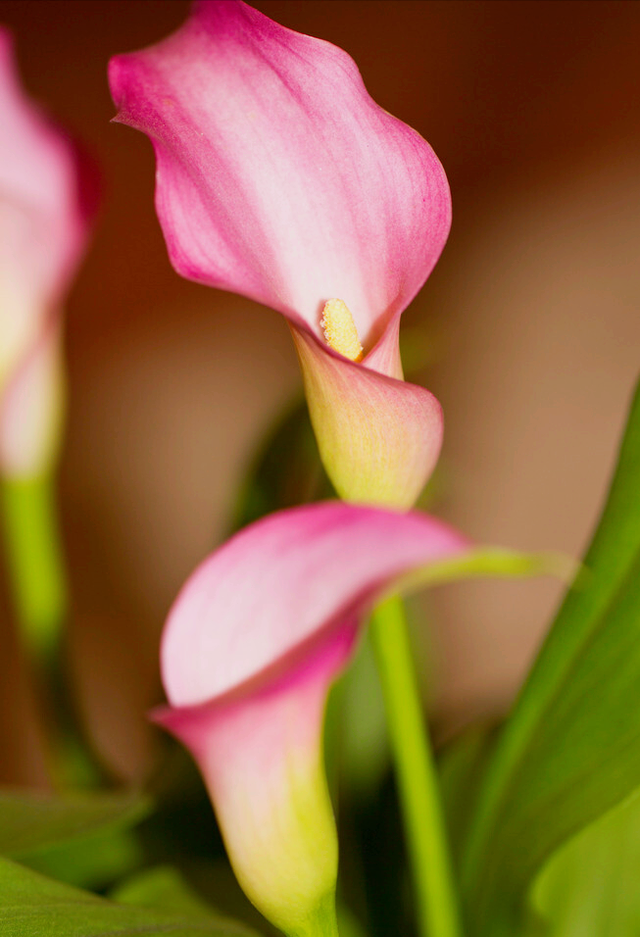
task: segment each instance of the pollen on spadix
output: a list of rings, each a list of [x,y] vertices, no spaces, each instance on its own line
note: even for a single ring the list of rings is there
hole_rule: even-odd
[[[363,354],[363,348],[360,342],[352,314],[346,304],[340,299],[331,299],[325,303],[320,324],[323,330],[326,341],[331,348],[354,362],[360,361]]]

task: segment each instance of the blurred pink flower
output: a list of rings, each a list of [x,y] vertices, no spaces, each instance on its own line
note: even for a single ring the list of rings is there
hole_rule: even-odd
[[[425,515],[326,502],[276,513],[243,530],[205,560],[187,582],[171,610],[162,638],[161,672],[170,707],[156,713],[154,718],[190,748],[207,784],[238,879],[256,906],[286,933],[305,933],[304,922],[315,915],[329,914],[333,902],[337,861],[335,828],[322,767],[322,724],[328,688],[350,659],[364,617],[380,595],[425,567],[470,553],[470,544],[445,524]]]
[[[423,388],[403,382],[398,343],[399,317],[428,277],[446,241],[450,225],[450,195],[444,171],[429,145],[418,133],[383,110],[368,95],[354,61],[343,51],[329,43],[288,30],[237,0],[199,0],[186,24],[168,39],[143,51],[117,57],[110,64],[110,82],[120,121],[144,131],[152,141],[157,159],[156,206],[174,268],[185,277],[244,295],[279,311],[288,319],[300,358],[310,410],[323,461],[342,498],[403,508],[413,504],[437,460],[442,440],[442,414],[437,400]]]
[[[87,210],[80,198],[77,152],[67,137],[48,120],[38,107],[23,93],[17,74],[10,34],[0,27],[0,470],[10,476],[26,477],[43,473],[48,468],[58,444],[63,385],[60,367],[61,305],[77,266],[87,239]]]

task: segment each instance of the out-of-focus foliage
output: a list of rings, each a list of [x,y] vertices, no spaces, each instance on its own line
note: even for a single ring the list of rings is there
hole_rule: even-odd
[[[618,937],[635,937],[640,931],[640,799],[636,794],[631,800],[616,808],[585,829],[554,854],[537,879],[531,894],[532,919],[525,937],[599,937],[604,934],[614,934]]]
[[[527,890],[549,855],[572,836],[628,797],[640,784],[640,642],[638,638],[640,622],[640,394],[636,393],[607,504],[576,584],[568,594],[502,736],[484,779],[463,865],[468,918],[471,933],[509,934],[517,930]]]
[[[163,908],[138,907],[106,900],[95,895],[43,877],[37,873],[6,860],[0,860],[0,878],[2,882],[0,930],[1,937],[35,937],[45,934],[49,937],[135,937],[141,933],[150,935],[171,933],[172,937],[250,937],[256,932],[212,914]]]
[[[109,829],[123,829],[138,822],[152,809],[150,800],[138,793],[112,793],[104,792],[51,795],[28,791],[2,789],[0,793],[0,855],[17,857],[95,835]]]

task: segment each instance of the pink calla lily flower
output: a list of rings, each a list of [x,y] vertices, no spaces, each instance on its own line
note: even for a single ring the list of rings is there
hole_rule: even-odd
[[[282,313],[290,323],[302,369],[311,416],[325,466],[339,494],[349,500],[406,508],[413,504],[436,463],[442,440],[442,411],[437,401],[426,389],[403,382],[398,343],[399,317],[433,270],[450,228],[450,195],[444,171],[429,145],[418,133],[380,108],[368,95],[354,61],[340,48],[282,27],[239,0],[199,0],[186,24],[167,40],[140,52],[117,57],[110,63],[110,85],[118,110],[117,120],[144,131],[152,141],[157,159],[156,206],[174,268],[190,279],[247,296]]]
[[[154,718],[190,748],[207,784],[237,877],[251,900],[277,926],[290,935],[330,934],[337,866],[336,833],[322,766],[321,731],[328,688],[351,658],[363,619],[380,596],[417,571],[472,554],[469,542],[447,525],[428,516],[332,502],[325,502],[272,514],[240,532],[202,563],[185,585],[169,614],[161,644],[161,672],[170,707],[157,712]]]
[[[61,304],[87,239],[87,213],[79,198],[78,163],[75,147],[23,92],[18,79],[10,34],[0,27],[0,469],[6,476],[24,478],[42,474],[48,469],[57,448],[63,388],[60,365]]]

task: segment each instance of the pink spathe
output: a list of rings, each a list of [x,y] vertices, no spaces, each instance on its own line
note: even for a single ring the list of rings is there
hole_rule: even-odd
[[[328,502],[276,513],[241,531],[203,562],[183,587],[167,619],[161,647],[161,672],[170,707],[155,713],[156,720],[180,739],[195,756],[212,798],[232,863],[247,894],[271,920],[292,934],[309,910],[332,897],[338,858],[334,825],[322,767],[322,725],[329,686],[349,662],[364,618],[378,598],[411,572],[470,551],[470,544],[453,529],[429,516]],[[291,894],[299,894],[299,903],[291,903]]]
[[[0,469],[7,475],[22,477],[45,472],[56,451],[62,394],[59,355],[61,305],[86,243],[88,221],[86,207],[80,197],[77,150],[63,132],[54,126],[22,90],[18,78],[10,33],[0,27]]]
[[[241,1],[202,0],[181,29],[156,46],[111,60],[110,82],[120,121],[142,130],[151,138],[157,157],[156,206],[174,268],[191,279],[245,295],[286,315],[294,331],[321,453],[338,491],[347,498],[404,507],[411,505],[434,466],[442,442],[442,414],[430,392],[403,384],[398,348],[398,318],[429,276],[445,243],[450,225],[450,195],[444,171],[427,142],[415,131],[380,108],[368,95],[354,61],[338,47],[281,27]],[[389,378],[375,426],[365,413],[347,459],[343,456],[344,428],[331,414],[337,408],[358,415],[362,387],[349,388],[356,368]],[[365,353],[361,363],[352,363],[327,346],[319,324],[325,301],[341,298],[352,313]],[[372,457],[378,469],[364,473],[374,478],[383,467],[390,478],[365,490],[350,487],[363,465]],[[403,415],[410,444],[397,456],[391,429]],[[339,380],[329,383],[317,363],[320,355],[332,358]],[[410,416],[406,416],[405,395],[413,397]]]

